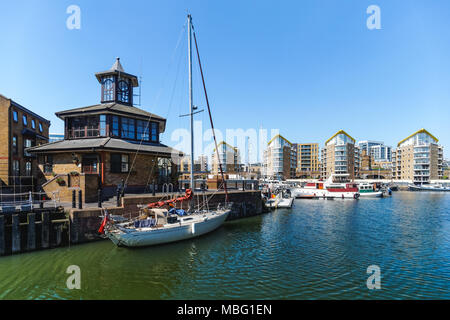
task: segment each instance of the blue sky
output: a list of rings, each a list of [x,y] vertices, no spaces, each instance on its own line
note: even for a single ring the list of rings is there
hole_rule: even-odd
[[[343,129],[358,140],[381,140],[392,146],[418,129],[425,128],[439,138],[448,158],[450,147],[450,1],[349,0],[293,1],[88,1],[82,0],[60,1],[16,1],[0,2],[0,93],[51,120],[51,132],[61,132],[64,123],[53,115],[57,111],[100,103],[100,89],[93,73],[109,69],[116,57],[120,57],[126,72],[143,76],[142,108],[168,118],[168,125],[162,141],[170,145],[170,134],[179,127],[188,128],[188,120],[177,116],[187,112],[187,86],[186,41],[184,36],[175,50],[186,20],[187,9],[193,14],[215,124],[218,129],[279,129],[281,134],[293,142],[317,142],[321,145],[338,130]],[[73,3],[81,8],[81,30],[68,30],[66,8]],[[381,8],[381,30],[368,30],[366,8],[373,3]],[[202,107],[200,80],[196,68],[194,74],[196,101]],[[207,113],[196,116],[207,127]]]

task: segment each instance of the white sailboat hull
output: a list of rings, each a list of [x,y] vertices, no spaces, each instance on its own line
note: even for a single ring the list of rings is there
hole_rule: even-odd
[[[151,228],[133,229],[127,232],[116,229],[112,231],[106,231],[105,233],[117,246],[136,247],[141,247],[169,243],[189,239],[203,235],[216,229],[222,225],[230,212],[230,210],[219,213],[200,215],[197,217],[190,216],[184,217],[182,222],[178,222],[159,228]],[[192,218],[192,220],[187,220],[188,218]]]

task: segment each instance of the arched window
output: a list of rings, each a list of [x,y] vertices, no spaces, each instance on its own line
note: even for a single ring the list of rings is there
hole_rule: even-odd
[[[113,76],[108,76],[104,78],[102,84],[103,88],[102,93],[103,91],[102,101],[114,101],[114,84],[115,80]]]

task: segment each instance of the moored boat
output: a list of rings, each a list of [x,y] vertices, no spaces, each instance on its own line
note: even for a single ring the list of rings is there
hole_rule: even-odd
[[[191,130],[191,163],[194,163],[194,142],[193,115],[197,113],[193,104],[192,75],[192,60],[191,37],[194,36],[195,45],[209,116],[218,159],[219,168],[222,178],[226,204],[214,210],[209,210],[208,199],[202,204],[203,208],[194,209],[193,196],[195,183],[193,165],[190,169],[190,183],[191,189],[187,189],[184,196],[173,199],[151,203],[146,206],[140,208],[139,217],[123,221],[123,217],[120,222],[113,218],[105,211],[104,218],[98,233],[104,233],[114,243],[119,246],[134,247],[140,247],[168,243],[193,238],[210,232],[221,226],[231,211],[231,205],[228,201],[228,194],[219,154],[206,88],[197,45],[196,35],[193,31],[191,15],[187,15],[188,32],[189,81],[189,99]],[[189,201],[189,212],[174,208],[177,202]],[[172,207],[169,211],[166,207]]]
[[[303,187],[293,189],[292,193],[294,197],[299,198],[312,198],[335,199],[343,199],[347,198],[354,199],[358,199],[360,195],[358,188],[356,184],[351,182],[333,182],[334,175],[332,175],[324,182],[321,181],[317,182],[309,182]]]
[[[362,198],[370,198],[383,197],[384,194],[383,191],[377,191],[375,190],[373,185],[369,183],[360,183],[358,186],[359,191],[361,199]]]
[[[174,214],[170,214],[166,209],[149,209],[146,216],[145,214],[138,219],[120,223],[112,223],[107,226],[105,230],[105,235],[114,243],[118,246],[135,247],[139,247],[155,245],[174,242],[188,239],[200,236],[215,230],[223,224],[231,210],[228,206],[214,211],[196,212],[195,214],[180,216]]]
[[[420,185],[418,185],[410,184],[409,186],[408,184],[408,189],[411,191],[436,191],[441,192],[450,191],[450,187],[444,186],[441,184]]]

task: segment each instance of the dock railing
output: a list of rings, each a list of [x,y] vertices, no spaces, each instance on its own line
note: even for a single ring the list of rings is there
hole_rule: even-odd
[[[18,211],[31,211],[36,208],[40,208],[49,207],[57,208],[60,204],[60,200],[59,191],[52,192],[52,196],[48,197],[47,193],[43,192],[36,192],[28,191],[30,192],[18,193],[13,193],[9,194],[3,193],[0,194],[0,205],[1,213],[14,213]]]

